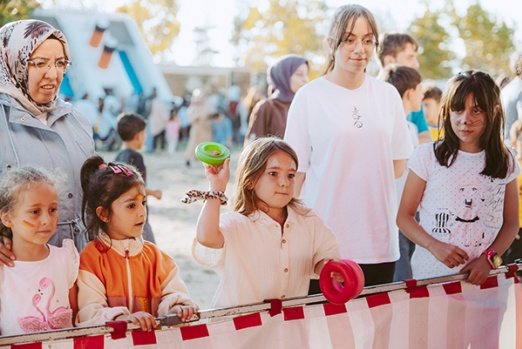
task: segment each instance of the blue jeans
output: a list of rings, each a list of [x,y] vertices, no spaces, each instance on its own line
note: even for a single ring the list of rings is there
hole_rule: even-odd
[[[400,257],[395,266],[395,272],[393,278],[393,282],[401,281],[409,279],[412,279],[411,258],[413,253],[415,249],[415,244],[408,239],[400,230],[399,232],[399,241]]]

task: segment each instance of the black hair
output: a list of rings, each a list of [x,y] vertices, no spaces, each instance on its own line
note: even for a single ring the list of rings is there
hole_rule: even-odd
[[[144,130],[146,126],[146,122],[144,118],[138,114],[132,113],[128,113],[124,112],[119,115],[117,119],[117,131],[122,141],[131,141],[136,135]]]
[[[389,65],[385,70],[383,80],[393,85],[398,91],[401,97],[402,98],[407,90],[414,89],[420,84],[422,80],[421,76],[418,71],[412,68],[404,66]]]
[[[87,159],[82,166],[80,174],[83,193],[82,204],[82,220],[87,228],[88,237],[91,241],[96,238],[100,230],[108,233],[106,223],[100,219],[96,213],[96,208],[101,207],[107,211],[110,217],[112,213],[111,204],[124,193],[136,186],[145,186],[143,179],[135,167],[131,165],[117,162],[113,162],[106,163],[101,156],[96,155]]]
[[[433,99],[437,101],[438,102],[440,102],[442,97],[442,91],[436,86],[432,84],[433,85],[427,85],[423,90],[424,95],[423,96],[423,100],[428,99]]]
[[[479,147],[485,151],[486,163],[481,174],[495,178],[506,178],[510,163],[514,160],[504,143],[502,138],[504,126],[504,114],[500,99],[500,89],[491,76],[485,72],[470,70],[456,74],[450,81],[442,97],[441,110],[442,125],[444,138],[434,144],[435,155],[440,165],[450,167],[456,160],[460,146],[460,140],[453,130],[451,124],[450,111],[464,111],[467,97],[472,94],[477,106],[485,112],[485,129],[479,140]]]

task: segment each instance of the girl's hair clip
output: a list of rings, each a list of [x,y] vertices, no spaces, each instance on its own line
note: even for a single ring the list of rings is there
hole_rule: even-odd
[[[98,169],[101,170],[107,167],[107,164],[103,163],[99,165]]]
[[[133,173],[130,169],[123,165],[109,165],[109,167],[113,172],[115,174],[120,174],[122,173],[126,175],[127,176],[132,176],[133,174]]]

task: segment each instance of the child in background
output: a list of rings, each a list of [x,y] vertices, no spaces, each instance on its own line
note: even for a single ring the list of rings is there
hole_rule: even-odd
[[[168,146],[168,154],[172,156],[175,155],[176,150],[179,138],[180,130],[180,121],[178,117],[178,107],[173,107],[170,112],[169,118],[166,123],[166,135]]]
[[[147,172],[143,157],[139,150],[143,147],[146,136],[145,134],[146,122],[140,115],[132,113],[123,113],[118,116],[117,129],[119,135],[123,142],[123,149],[116,156],[115,161],[129,164],[137,168],[146,184]],[[147,218],[143,231],[143,236],[145,240],[155,243],[155,240],[153,232]],[[146,192],[147,196],[152,196],[159,200],[162,198],[162,191],[146,188]]]
[[[516,179],[520,172],[520,166],[502,140],[504,116],[499,88],[488,74],[480,71],[467,71],[458,74],[450,80],[442,99],[441,117],[444,136],[438,141],[419,146],[408,161],[410,170],[403,193],[397,219],[400,230],[412,241],[417,244],[412,260],[413,277],[417,279],[446,275],[458,272],[470,272],[467,281],[478,286],[488,278],[491,268],[497,268],[501,263],[500,256],[510,246],[519,229],[519,199]],[[420,211],[420,225],[415,218],[418,207]]]
[[[427,85],[424,89],[424,96],[422,102],[423,107],[426,118],[431,135],[434,140],[439,140],[439,133],[441,129],[441,125],[439,123],[440,104],[442,95],[442,91],[437,87],[433,85]]]
[[[520,222],[520,228],[518,233],[515,239],[511,245],[502,257],[505,264],[513,263],[518,259],[522,259],[522,207],[521,205],[519,214]],[[510,134],[511,146],[516,149],[517,159],[520,165],[522,166],[522,120],[516,120],[513,124],[510,130]],[[522,202],[522,173],[518,178],[519,204]],[[519,276],[522,276],[522,272],[518,272]]]
[[[404,66],[418,70],[420,66],[418,59],[417,60],[419,46],[418,42],[411,36],[405,33],[383,33],[379,41],[377,56],[379,62],[381,66],[381,71],[379,72],[378,79],[382,79],[385,68],[389,65]],[[407,115],[407,120],[416,125],[418,132],[418,143],[423,144],[432,141],[426,116],[422,108]]]
[[[12,251],[17,257],[13,267],[0,266],[0,331],[3,336],[73,327],[73,310],[76,311],[76,289],[75,282],[78,274],[79,256],[72,239],[64,239],[62,248],[49,245],[48,240],[55,231],[58,223],[58,195],[55,179],[41,170],[29,167],[8,169],[0,178],[0,230],[2,235],[12,239]]]
[[[213,141],[219,143],[228,147],[232,147],[233,139],[233,125],[231,120],[222,112],[211,114],[213,138]]]
[[[210,184],[210,192],[204,194],[206,199],[197,223],[197,240],[193,247],[193,255],[197,262],[206,267],[216,268],[221,274],[221,280],[212,303],[212,307],[226,307],[259,302],[268,299],[307,296],[310,278],[314,273],[318,275],[327,261],[340,258],[336,238],[319,217],[294,197],[294,179],[298,162],[296,154],[288,144],[278,138],[266,137],[251,142],[244,149],[240,157],[236,174],[236,195],[233,205],[233,211],[220,216],[220,206],[228,201],[224,194],[230,175],[229,158],[221,165],[204,165],[207,178]]]
[[[405,116],[413,112],[420,111],[423,96],[421,84],[422,79],[418,71],[410,67],[402,66],[388,65],[384,71],[383,80],[395,86],[400,94],[405,113]],[[399,241],[400,257],[395,265],[395,270],[393,280],[395,282],[410,279],[412,278],[411,263],[411,257],[415,249],[415,245],[399,230]],[[407,169],[402,176],[396,179],[396,185],[398,202],[400,202],[408,171]],[[411,140],[414,147],[418,146],[419,142],[417,126],[411,122],[407,120]]]
[[[101,157],[93,156],[84,163],[81,170],[81,182],[84,194],[82,205],[83,219],[88,216],[87,227],[91,241],[82,252],[80,258],[80,270],[78,278],[78,304],[79,308],[77,324],[83,326],[103,325],[106,321],[117,320],[130,321],[148,331],[155,327],[155,317],[170,314],[176,314],[184,321],[189,320],[198,310],[197,306],[190,298],[186,287],[179,274],[179,269],[173,259],[153,244],[143,239],[142,232],[147,216],[145,183],[135,168],[121,163],[105,163]]]

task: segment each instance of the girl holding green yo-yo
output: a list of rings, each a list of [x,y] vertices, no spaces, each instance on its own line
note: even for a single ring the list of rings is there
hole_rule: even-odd
[[[245,147],[240,157],[236,173],[235,195],[231,211],[220,215],[220,207],[228,202],[224,193],[230,177],[230,158],[226,159],[220,166],[204,163],[205,173],[210,185],[210,192],[193,192],[185,202],[191,202],[200,198],[205,200],[197,224],[197,237],[193,247],[193,255],[196,261],[203,266],[217,269],[222,277],[212,303],[211,307],[227,307],[259,302],[268,299],[280,299],[307,295],[310,277],[321,272],[325,263],[330,260],[340,258],[336,238],[319,217],[294,197],[294,181],[298,160],[292,148],[280,138],[265,137],[257,139]]]

